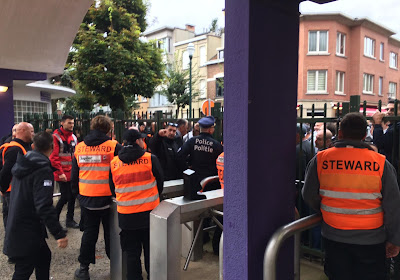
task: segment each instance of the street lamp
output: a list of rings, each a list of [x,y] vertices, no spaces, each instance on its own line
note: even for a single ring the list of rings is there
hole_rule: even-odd
[[[193,43],[189,43],[187,47],[187,51],[189,56],[189,119],[193,118],[192,117],[192,60],[195,49],[195,48]]]

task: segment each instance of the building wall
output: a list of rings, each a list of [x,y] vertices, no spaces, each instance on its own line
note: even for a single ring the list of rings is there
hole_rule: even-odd
[[[397,84],[397,98],[399,98],[399,87],[400,75],[398,69],[391,69],[389,66],[389,52],[392,51],[399,54],[400,48],[400,43],[395,40],[388,38],[391,34],[389,30],[380,27],[373,23],[361,23],[352,27],[338,16],[338,20],[304,20],[300,22],[299,37],[299,58],[298,91],[298,103],[303,104],[304,108],[304,112],[311,108],[311,104],[315,103],[317,108],[323,108],[323,103],[328,102],[328,116],[333,116],[334,112],[330,103],[343,102],[348,102],[351,95],[360,95],[362,101],[366,100],[368,104],[377,104],[380,99],[385,105],[388,100],[389,82],[393,82]],[[327,70],[327,90],[326,94],[311,94],[307,92],[307,74],[309,70]],[[320,54],[311,54],[308,52],[309,44],[309,31],[328,30],[328,53]],[[375,40],[375,44],[374,59],[364,55],[364,37],[368,37]],[[346,35],[345,52],[344,56],[336,54],[337,31]],[[364,80],[364,73],[374,75],[373,84],[373,94],[369,93],[363,92]],[[345,73],[343,94],[335,92],[336,86],[336,72],[338,71]],[[381,42],[384,43],[384,61],[379,59]],[[379,77],[383,77],[382,92],[381,97],[379,94]]]
[[[216,101],[216,102],[220,102],[223,103],[224,98],[222,97],[216,97],[216,78],[219,78],[224,77],[224,63],[222,62],[223,63],[219,63],[208,65],[207,68],[207,98],[209,98]]]

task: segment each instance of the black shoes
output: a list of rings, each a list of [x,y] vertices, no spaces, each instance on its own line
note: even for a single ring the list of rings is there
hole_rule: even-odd
[[[78,268],[75,272],[74,277],[75,275],[75,280],[90,280],[89,271],[89,265],[81,264],[80,263],[80,268]]]
[[[71,228],[78,229],[79,228],[79,224],[74,221],[75,220],[71,220],[66,222],[66,226],[67,228]]]

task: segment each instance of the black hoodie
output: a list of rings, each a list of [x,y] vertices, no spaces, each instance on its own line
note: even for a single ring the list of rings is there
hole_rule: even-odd
[[[138,229],[149,228],[149,215],[151,211],[146,211],[138,213],[130,214],[122,214],[118,213],[119,221],[119,227],[124,230],[133,230]],[[134,145],[129,145],[122,148],[118,155],[120,160],[125,163],[130,163],[138,159],[144,155],[145,151],[137,144],[132,144]],[[152,168],[152,172],[157,182],[157,186],[160,198],[163,190],[163,185],[164,181],[162,168],[158,159],[155,155],[151,155]]]
[[[88,208],[100,208],[105,207],[111,204],[111,196],[90,197],[86,196],[78,195],[78,199],[81,206]],[[89,134],[84,138],[84,143],[88,146],[97,146],[112,139],[104,133],[100,131],[96,130],[91,130]],[[76,157],[73,157],[72,163],[71,180],[71,186],[74,191],[77,191],[79,188],[79,167],[77,162]],[[117,144],[115,150],[114,156],[118,155],[118,153],[122,147],[120,144]],[[110,185],[112,184],[112,180],[110,178]]]
[[[64,238],[66,235],[58,220],[56,212],[53,206],[53,170],[49,158],[38,151],[30,151],[25,156],[18,154],[17,161],[12,169],[12,173],[13,177],[8,218],[3,252],[11,258],[28,256],[34,254],[47,237],[46,226],[55,239]]]

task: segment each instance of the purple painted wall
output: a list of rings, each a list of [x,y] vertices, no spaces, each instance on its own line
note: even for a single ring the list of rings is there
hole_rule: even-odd
[[[296,106],[297,101],[298,35],[299,14],[297,1],[265,1],[251,0],[247,1],[229,0],[226,4],[225,109],[224,123],[225,155],[225,168],[226,180],[224,211],[224,279],[252,280],[263,279],[263,259],[266,246],[270,238],[277,228],[292,221],[294,217],[295,142]],[[289,241],[282,249],[279,260],[278,279],[293,279],[293,247]]]
[[[39,80],[45,80],[48,76],[44,73],[42,73],[23,71],[4,69],[0,69],[0,85],[7,86],[9,87],[8,91],[4,93],[0,93],[0,138],[5,135],[11,133],[12,126],[14,125],[14,119],[13,96],[13,80],[30,80],[34,81]]]

